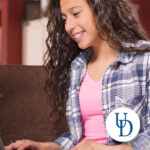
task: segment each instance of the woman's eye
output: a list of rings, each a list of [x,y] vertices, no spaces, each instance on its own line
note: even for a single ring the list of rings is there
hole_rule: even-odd
[[[76,16],[81,12],[76,12],[78,13],[73,13],[74,16]]]
[[[66,22],[67,19],[61,19],[64,21],[62,22]]]

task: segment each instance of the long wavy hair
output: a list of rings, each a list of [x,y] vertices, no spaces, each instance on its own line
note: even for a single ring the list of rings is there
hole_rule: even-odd
[[[56,120],[61,119],[59,118],[65,117],[65,108],[66,102],[68,98],[68,95],[66,87],[67,83],[69,80],[69,75],[71,63],[81,50],[78,46],[76,42],[70,38],[70,36],[66,33],[64,25],[64,21],[62,20],[60,6],[60,0],[50,0],[49,9],[49,15],[48,22],[47,26],[48,36],[46,41],[47,49],[44,66],[47,72],[46,89],[49,95],[49,101],[52,107],[51,116],[58,114],[58,118]],[[150,50],[150,48],[146,49],[134,48],[125,48],[121,41],[130,42],[135,42],[138,40],[148,40],[148,37],[141,25],[137,16],[134,12],[132,6],[130,2],[126,0],[86,0],[92,12],[95,19],[96,26],[99,36],[100,36],[99,30],[101,29],[106,33],[107,37],[106,41],[110,44],[112,41],[118,44],[122,50],[129,51],[143,51]]]

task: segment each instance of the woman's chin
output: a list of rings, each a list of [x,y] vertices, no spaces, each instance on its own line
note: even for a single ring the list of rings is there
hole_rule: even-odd
[[[89,48],[90,46],[86,44],[78,44],[78,46],[79,48],[84,50],[85,49]]]

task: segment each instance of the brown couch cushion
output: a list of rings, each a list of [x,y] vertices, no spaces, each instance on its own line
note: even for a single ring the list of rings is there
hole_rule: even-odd
[[[49,113],[50,111],[50,107],[47,99],[47,95],[44,89],[45,78],[45,74],[44,70],[42,66],[32,66],[12,65],[6,66],[0,66],[0,135],[3,140],[5,145],[6,145],[19,139],[29,139],[37,141],[51,141],[56,138],[56,134],[59,135],[67,130],[66,124],[64,120],[60,123],[57,130],[54,130],[54,125],[50,121]]]

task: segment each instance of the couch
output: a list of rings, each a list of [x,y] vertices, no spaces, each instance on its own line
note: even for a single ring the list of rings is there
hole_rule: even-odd
[[[4,144],[7,145],[17,140],[22,139],[28,139],[36,141],[52,141],[54,140],[63,133],[67,131],[68,129],[65,118],[63,119],[55,126],[50,116],[50,112],[51,108],[48,102],[48,97],[46,92],[44,88],[45,86],[45,72],[43,66],[36,66],[14,65],[2,65],[0,68],[0,136],[3,140]]]

